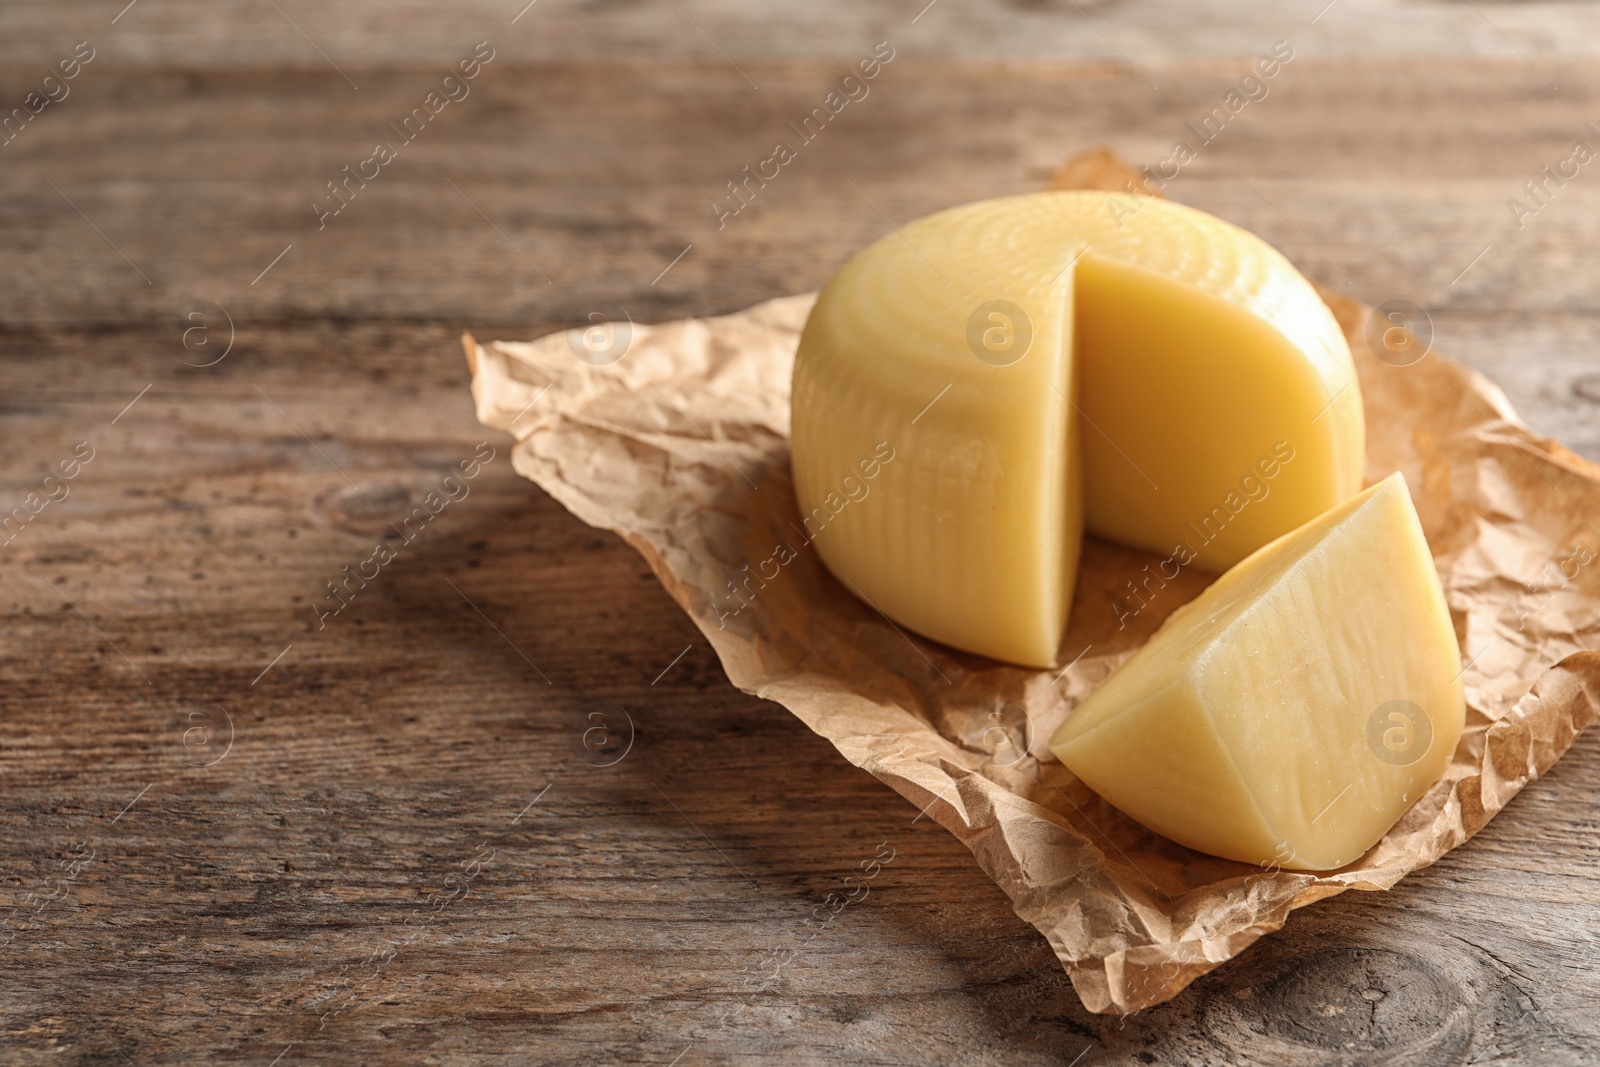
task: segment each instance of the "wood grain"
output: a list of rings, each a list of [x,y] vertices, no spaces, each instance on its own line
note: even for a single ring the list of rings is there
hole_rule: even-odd
[[[48,65],[51,47],[88,39],[106,44],[121,61],[222,69],[257,64],[322,71],[349,66],[450,64],[457,46],[489,38],[520,62],[625,65],[656,62],[750,63],[852,61],[877,40],[889,38],[921,58],[970,62],[1131,62],[1156,73],[1162,65],[1196,59],[1253,56],[1282,38],[1325,58],[1496,56],[1512,60],[1594,56],[1600,49],[1600,11],[1582,0],[1546,0],[1536,5],[1445,0],[1307,0],[1267,6],[1216,0],[829,0],[755,8],[738,0],[675,0],[672,5],[633,0],[461,0],[446,6],[422,0],[290,0],[214,7],[201,17],[184,5],[136,0],[59,0],[49,5],[12,4],[0,9],[0,59]]]
[[[261,50],[254,66],[203,49],[262,14],[193,18],[195,54],[151,36],[144,56],[103,55],[0,156],[0,506],[15,507],[82,441],[95,457],[3,546],[8,653],[0,663],[0,867],[12,907],[0,936],[0,1060],[9,1063],[1186,1063],[1581,1063],[1595,1051],[1598,741],[1589,735],[1476,839],[1387,894],[1351,894],[1315,907],[1166,1006],[1122,1020],[1083,1013],[1052,955],[950,837],[773,706],[740,696],[631,549],[583,526],[510,470],[504,441],[474,425],[456,335],[530,337],[616,305],[643,321],[723,311],[816,285],[851,251],[918,213],[980,196],[1038,187],[1068,153],[1099,142],[1151,163],[1240,76],[1240,59],[1166,60],[1156,89],[1118,59],[999,66],[906,54],[723,230],[708,205],[843,73],[838,58],[737,56],[759,94],[722,60],[529,63],[505,54],[320,232],[309,202],[433,87],[455,43],[418,62],[403,28],[385,66],[339,50],[340,73]],[[1519,231],[1504,203],[1600,115],[1592,63],[1540,54],[1544,77],[1516,55],[1396,62],[1304,55],[1170,186],[1170,195],[1257,229],[1314,277],[1375,303],[1404,297],[1429,309],[1439,349],[1489,371],[1534,425],[1599,459],[1596,298],[1600,179],[1584,171]],[[496,458],[409,544],[390,529],[486,438]],[[385,538],[397,557],[324,626],[312,605]],[[867,898],[820,923],[814,911],[864,859],[893,850]],[[80,14],[5,9],[44,58]],[[680,27],[663,53],[702,60],[703,40]],[[33,75],[7,63],[0,91],[20,101]]]

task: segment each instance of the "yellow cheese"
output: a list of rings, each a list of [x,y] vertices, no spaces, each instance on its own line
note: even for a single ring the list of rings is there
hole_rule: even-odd
[[[1459,654],[1443,591],[1402,475],[1396,474],[1251,555],[1169,618],[1149,642],[1073,712],[1051,741],[1051,748],[1073,773],[1127,815],[1182,844],[1226,858],[1293,869],[1324,870],[1344,866],[1364,854],[1443,772],[1463,728],[1464,707]]]
[[[1357,491],[1365,442],[1359,392],[1343,334],[1313,289],[1280,254],[1250,234],[1198,211],[1157,199],[1088,192],[1051,192],[975,203],[913,222],[852,258],[825,287],[803,333],[793,375],[792,460],[804,536],[847,587],[901,626],[959,648],[1037,667],[1057,663],[1084,530],[1162,553],[1178,565],[1220,570]]]

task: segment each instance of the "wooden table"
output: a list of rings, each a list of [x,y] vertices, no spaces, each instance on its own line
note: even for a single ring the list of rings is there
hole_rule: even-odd
[[[1578,1063],[1597,1049],[1600,739],[1587,735],[1479,837],[1386,894],[1351,893],[1313,908],[1167,1005],[1124,1020],[1084,1013],[1049,949],[951,838],[776,707],[740,695],[631,549],[581,524],[510,470],[505,439],[474,424],[457,334],[526,339],[621,306],[639,322],[718,312],[817,286],[850,251],[922,212],[983,196],[1037,188],[1068,153],[1106,142],[1134,161],[1159,162],[1279,38],[1296,56],[1168,186],[1169,194],[1263,233],[1313,277],[1377,303],[1406,299],[1429,310],[1437,347],[1494,375],[1533,425],[1600,459],[1600,163],[1587,165],[1518,221],[1506,201],[1583,139],[1600,149],[1595,17],[1587,7],[1357,3],[1257,17],[1211,2],[818,3],[761,14],[731,3],[290,3],[198,7],[117,1],[0,8],[0,105],[16,107],[85,39],[95,56],[0,152],[0,480],[6,637],[0,688],[0,871],[11,908],[0,936],[0,1062],[21,1064],[714,1063]],[[896,58],[720,230],[714,202],[884,39]],[[335,618],[316,608],[394,522],[487,440],[481,476]],[[808,914],[864,858],[893,851],[872,892],[797,952]],[[495,55],[408,143],[395,130],[482,40]],[[401,146],[320,230],[313,203],[384,139]]]

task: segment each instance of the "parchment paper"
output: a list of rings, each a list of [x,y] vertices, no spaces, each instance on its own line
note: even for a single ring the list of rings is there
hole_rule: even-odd
[[[1120,632],[1112,603],[1126,580],[1157,557],[1089,540],[1062,659],[1078,658],[1060,673],[1011,667],[906,635],[832,579],[800,536],[788,465],[789,389],[794,347],[815,294],[777,299],[725,317],[632,327],[632,336],[557,334],[529,343],[465,341],[479,420],[514,434],[513,465],[587,523],[619,533],[644,556],[665,587],[705,634],[736,687],[780,704],[961,839],[1025,919],[1048,938],[1089,1011],[1126,1012],[1157,1004],[1283,924],[1289,911],[1349,889],[1384,890],[1476,833],[1528,782],[1551,766],[1598,713],[1600,628],[1600,469],[1520,424],[1497,386],[1434,352],[1406,367],[1380,361],[1369,346],[1369,308],[1324,292],[1350,340],[1366,405],[1368,483],[1398,468],[1405,472],[1444,583],[1465,665],[1468,722],[1445,777],[1362,859],[1338,872],[1317,874],[1257,868],[1192,852],[1142,828],[1077,781],[1045,747],[1059,723],[1176,608],[1212,579],[1188,570]],[[1052,186],[1122,190],[1133,173],[1104,151],[1069,162]],[[746,568],[774,577],[742,610],[728,583],[743,583]],[[791,563],[773,563],[779,543],[799,552]],[[608,366],[586,363],[609,354],[626,353]]]

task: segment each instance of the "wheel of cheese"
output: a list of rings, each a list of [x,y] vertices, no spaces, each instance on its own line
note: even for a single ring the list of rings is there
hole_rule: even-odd
[[[882,238],[847,262],[823,289],[804,330],[794,367],[791,460],[805,538],[844,585],[898,625],[960,649],[1034,667],[1058,664],[1084,532],[1160,553],[1167,570],[1189,566],[1219,572],[1358,492],[1365,444],[1360,393],[1343,333],[1311,284],[1265,241],[1203,212],[1151,197],[1076,191],[1043,193],[979,202],[925,217]]]

